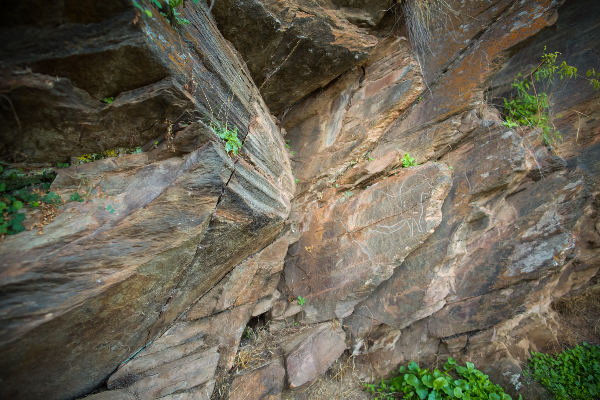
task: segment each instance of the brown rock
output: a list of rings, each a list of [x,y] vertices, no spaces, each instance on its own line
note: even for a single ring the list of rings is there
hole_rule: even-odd
[[[371,35],[367,28],[378,23],[392,1],[380,0],[367,2],[340,0],[334,2],[297,0],[293,1],[267,0],[251,0],[240,3],[230,0],[215,3],[213,12],[220,29],[247,61],[252,78],[261,89],[261,93],[270,109],[275,113],[279,113],[315,90],[324,86],[344,72],[364,61],[369,55],[370,50],[377,44],[377,38]]]
[[[284,388],[285,380],[285,370],[281,359],[278,359],[257,370],[236,376],[232,382],[230,387],[229,398],[232,400],[277,400],[281,399],[281,393]]]
[[[0,301],[0,369],[6,382],[0,389],[0,398],[71,398],[91,392],[120,364],[159,335],[238,264],[277,238],[289,213],[294,183],[284,142],[259,95],[234,52],[215,29],[199,6],[188,5],[183,12],[194,25],[173,30],[162,17],[144,18],[129,4],[125,10],[90,27],[77,23],[58,31],[46,26],[24,31],[16,44],[35,42],[34,48],[4,42],[3,63],[10,78],[0,85],[10,85],[8,98],[38,100],[29,121],[21,120],[23,132],[49,131],[59,143],[53,147],[42,135],[39,142],[27,140],[20,145],[11,140],[2,143],[36,161],[54,162],[56,155],[78,155],[75,149],[95,152],[95,136],[86,136],[85,126],[102,132],[112,146],[130,147],[131,136],[146,140],[135,128],[160,137],[157,148],[142,154],[104,160],[60,170],[52,189],[68,199],[75,190],[101,189],[105,195],[63,205],[60,213],[41,235],[32,231],[5,238],[0,247],[0,286],[5,294]],[[246,139],[239,158],[225,154],[223,141],[199,121],[176,133],[171,147],[162,136],[165,118],[173,119],[187,107],[195,120],[217,116],[211,111],[229,98],[227,120]],[[2,111],[2,118],[8,122],[1,135],[20,138],[14,113]],[[78,45],[65,46],[62,37],[89,29]],[[233,353],[221,359],[225,365],[235,353],[237,336],[224,344]],[[248,304],[245,316],[231,329],[242,329],[254,308]],[[97,97],[115,96],[112,105],[103,105],[83,90]],[[53,41],[57,51],[51,54],[44,47]],[[209,33],[214,40],[204,41],[197,32]],[[105,71],[91,79],[86,74],[101,69]],[[33,74],[23,73],[24,67],[33,67]],[[192,349],[183,346],[180,356]],[[15,27],[7,37],[22,29]],[[64,137],[55,133],[64,128]],[[140,74],[137,67],[149,69]],[[19,116],[22,102],[15,109]]]
[[[286,284],[294,294],[306,298],[304,321],[321,321],[333,318],[342,318],[351,314],[354,307],[381,283],[390,277],[395,267],[434,230],[441,218],[440,209],[449,188],[450,170],[441,164],[427,164],[419,167],[400,170],[397,175],[381,181],[367,189],[350,197],[342,195],[325,207],[315,210],[309,224],[303,228],[303,235],[294,246],[298,250],[286,260],[285,273]]]
[[[345,342],[345,335],[339,326],[334,328],[331,323],[324,323],[314,327],[309,330],[300,332],[281,345],[286,359],[286,368],[288,375],[288,380],[290,387],[294,388],[299,387],[311,381],[325,372],[336,359],[342,354],[346,347]]]

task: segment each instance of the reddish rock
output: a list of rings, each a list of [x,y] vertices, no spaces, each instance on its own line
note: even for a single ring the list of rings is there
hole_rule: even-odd
[[[390,277],[395,267],[431,233],[440,221],[440,209],[450,185],[450,171],[442,164],[427,164],[419,167],[400,170],[397,176],[391,176],[352,196],[342,195],[326,206],[316,210],[310,221],[302,228],[303,234],[286,261],[285,272],[286,285],[296,295],[306,298],[304,320],[312,322],[345,317],[351,314],[355,305],[363,299],[380,284]]]
[[[323,323],[312,328],[298,333],[287,340],[282,346],[285,356],[286,362],[287,377],[290,387],[295,388],[299,387],[311,381],[326,371],[331,365],[343,352],[346,348],[345,339],[345,334],[342,329],[338,326],[334,328],[332,323]]]
[[[277,400],[281,399],[281,392],[283,391],[285,382],[285,370],[281,359],[278,359],[257,370],[248,373],[237,375],[231,383],[230,387],[229,398],[232,400]]]

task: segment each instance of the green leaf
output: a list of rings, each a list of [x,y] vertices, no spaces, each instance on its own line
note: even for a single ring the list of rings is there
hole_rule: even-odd
[[[495,393],[491,393],[489,396],[489,400],[501,400],[500,396]]]
[[[447,386],[448,386],[448,384],[447,380],[443,377],[438,377],[440,378],[436,378],[433,382],[433,388],[437,390],[440,390],[442,387]]]
[[[404,379],[408,384],[413,386],[416,387],[422,384],[421,383],[420,381],[415,375],[411,374],[405,374]]]
[[[153,16],[151,12],[151,11],[144,9],[146,10],[142,10],[146,13],[147,16],[152,17],[153,17]]]
[[[421,378],[422,383],[426,386],[430,388],[433,388],[433,385],[434,377],[428,373]]]
[[[460,387],[455,387],[453,392],[455,397],[460,398],[462,398],[463,395],[462,390]]]
[[[0,192],[4,192],[6,188],[6,183],[2,182],[1,184],[0,182]]]
[[[17,210],[18,210],[22,209],[23,205],[21,201],[14,201],[12,206]]]
[[[422,385],[418,385],[420,386],[416,386],[415,389],[419,397],[423,400],[427,398],[429,393],[429,389],[426,386]]]

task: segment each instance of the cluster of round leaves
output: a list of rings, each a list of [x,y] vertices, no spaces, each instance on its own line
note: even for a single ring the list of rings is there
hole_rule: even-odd
[[[26,218],[26,214],[18,212],[27,204],[33,208],[39,207],[41,203],[53,204],[57,205],[61,203],[61,197],[51,192],[44,194],[37,192],[31,192],[26,189],[22,189],[16,192],[10,194],[4,193],[6,185],[3,181],[0,185],[0,210],[0,235],[13,235],[21,232],[25,230],[23,222]],[[50,185],[47,183],[43,185],[46,191],[48,190]]]
[[[421,369],[415,362],[411,362],[407,367],[400,367],[400,376],[387,380],[382,380],[380,384],[365,384],[368,391],[377,395],[376,400],[388,400],[397,399],[396,395],[402,392],[405,399],[437,400],[448,399],[481,400],[513,400],[510,396],[504,392],[502,388],[489,380],[487,375],[476,369],[472,363],[467,362],[465,367],[456,364],[455,360],[449,356],[448,362],[444,365],[444,371]]]
[[[542,384],[554,395],[556,400],[581,399],[596,399],[600,397],[600,347],[583,343],[583,347],[578,345],[572,349],[568,349],[556,355],[550,355],[533,352],[528,364],[529,369],[526,373]]]

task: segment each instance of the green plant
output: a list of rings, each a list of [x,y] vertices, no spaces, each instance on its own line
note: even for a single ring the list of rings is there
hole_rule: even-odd
[[[407,367],[401,366],[399,370],[400,375],[388,380],[382,380],[380,384],[365,384],[367,391],[373,394],[377,394],[376,400],[388,400],[397,399],[396,395],[402,392],[405,399],[437,400],[448,399],[481,400],[511,400],[510,396],[504,392],[500,386],[490,382],[488,376],[474,368],[474,364],[467,362],[465,367],[457,365],[455,360],[449,356],[443,372],[436,368],[432,371],[420,368],[415,362],[411,362]]]
[[[407,168],[412,166],[416,166],[417,164],[414,157],[410,157],[410,154],[407,152],[402,160],[403,167]]]
[[[176,9],[185,3],[185,0],[163,0],[162,2],[158,0],[147,0],[158,9],[160,14],[174,27],[177,25],[187,25],[191,23],[190,21],[186,19],[181,17],[181,13]],[[152,12],[147,8],[143,6],[136,0],[132,0],[134,6],[141,10],[147,17],[153,18]],[[199,0],[192,0],[195,4],[199,4]]]
[[[306,299],[300,296],[298,296],[298,305],[303,306],[305,304],[306,300]]]
[[[371,161],[375,160],[371,157],[368,157],[369,162],[370,161]]]
[[[553,124],[554,118],[561,118],[561,114],[554,116],[551,111],[553,93],[569,80],[577,78],[577,68],[570,66],[564,61],[557,65],[557,59],[561,52],[545,53],[545,47],[541,63],[526,76],[519,73],[512,84],[518,93],[511,99],[504,99],[504,109],[505,119],[504,126],[511,129],[521,126],[530,126],[540,131],[541,140],[546,146],[555,147],[563,138]],[[587,73],[594,90],[600,89],[600,82],[596,79],[600,74],[596,74],[595,70],[591,69]],[[561,82],[555,84],[556,79]]]
[[[108,98],[104,98],[103,101],[108,104],[111,104],[113,102],[114,98],[115,97],[106,97]]]
[[[237,155],[242,146],[242,142],[240,140],[237,136],[237,127],[234,127],[232,131],[227,124],[223,125],[218,122],[213,121],[209,123],[210,127],[214,130],[217,135],[218,136],[225,141],[225,148],[226,152],[230,152]]]
[[[295,181],[297,183],[301,182],[300,181],[300,180],[296,178]]]
[[[574,348],[565,350],[555,355],[550,355],[534,352],[528,362],[529,369],[525,371],[526,376],[531,376],[545,387],[554,395],[556,400],[581,399],[591,399],[600,397],[600,346],[592,346],[584,342],[582,347],[578,345]]]
[[[348,198],[349,198],[355,194],[351,191],[346,191],[344,194],[345,197]]]
[[[449,165],[449,169],[452,170],[453,170],[453,166],[451,165]]]
[[[82,202],[84,201],[84,197],[83,199],[78,192],[76,192],[70,196],[70,200],[73,201]]]
[[[26,218],[26,214],[19,212],[26,204],[34,208],[38,207],[43,203],[57,205],[61,203],[61,197],[51,192],[47,192],[49,188],[50,184],[44,184],[45,190],[37,190],[30,191],[25,188],[11,194],[3,193],[0,196],[0,236],[5,234],[12,235],[19,233],[25,230],[23,222]],[[0,186],[0,192],[4,192],[6,186],[3,182]],[[0,172],[2,171],[2,167],[0,167]]]
[[[69,164],[67,163],[58,163],[57,166],[59,168],[68,168],[69,166]]]

